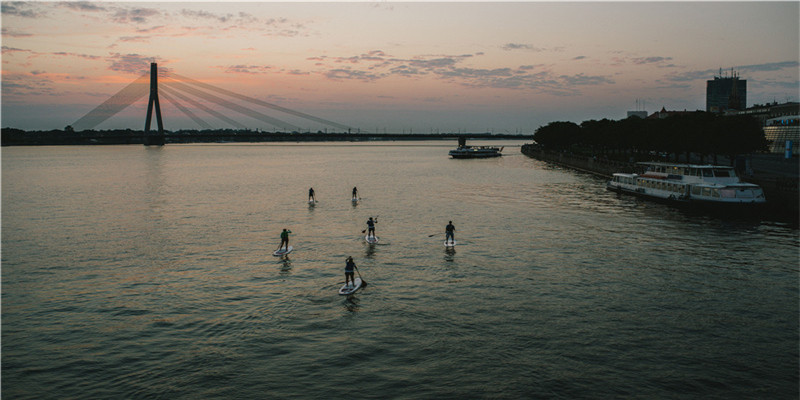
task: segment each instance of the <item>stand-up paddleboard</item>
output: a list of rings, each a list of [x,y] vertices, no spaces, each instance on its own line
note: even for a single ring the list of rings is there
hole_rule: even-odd
[[[365,239],[367,243],[374,244],[378,243],[378,237],[374,236],[367,235],[366,237],[365,235]]]
[[[286,255],[292,252],[293,250],[293,246],[288,246],[288,248],[286,249],[282,249],[274,251],[273,254],[275,256],[281,256]]]
[[[353,198],[351,199],[352,203],[358,203],[360,200],[360,198]]]
[[[318,202],[314,200],[310,200],[309,199],[308,204],[313,206],[314,205]]]
[[[351,285],[346,284],[342,286],[339,290],[339,295],[349,295],[354,293],[359,289],[361,288],[362,284],[362,280],[359,276],[358,278],[355,278],[355,284],[349,284]]]
[[[446,240],[444,243],[444,246],[447,247],[455,247],[456,243],[457,242],[453,240],[451,241]]]

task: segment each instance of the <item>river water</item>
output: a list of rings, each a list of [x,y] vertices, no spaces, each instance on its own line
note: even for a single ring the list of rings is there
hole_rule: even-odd
[[[504,158],[454,161],[446,155],[455,142],[391,142],[387,143],[202,145],[58,147],[7,147],[2,149],[2,395],[10,399],[113,398],[510,398],[798,398],[798,231],[796,226],[750,218],[708,216],[608,192],[601,178],[555,167],[519,154],[519,142],[505,142]],[[337,295],[347,255],[353,257],[367,286],[351,298]],[[283,228],[291,229],[294,252],[284,259],[272,256]],[[379,245],[366,245],[361,233],[369,216],[378,217]],[[444,227],[451,219],[456,227],[456,250],[443,247]],[[314,187],[319,204],[307,205],[308,187]],[[353,206],[349,194],[356,185],[363,199]]]

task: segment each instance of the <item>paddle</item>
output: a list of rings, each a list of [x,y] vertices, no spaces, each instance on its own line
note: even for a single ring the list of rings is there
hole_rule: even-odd
[[[360,273],[360,271],[357,266],[355,266],[356,272],[357,272],[359,277],[362,281],[362,286],[365,287],[367,286],[367,283],[363,278]]]

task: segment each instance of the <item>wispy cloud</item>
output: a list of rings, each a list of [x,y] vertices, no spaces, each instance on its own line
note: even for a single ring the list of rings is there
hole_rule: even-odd
[[[634,58],[630,61],[637,65],[652,64],[656,64],[661,63],[672,60],[672,57],[665,57],[656,56],[652,57],[644,57]]]
[[[124,42],[142,42],[146,43],[150,41],[150,37],[148,36],[123,36],[118,38],[119,41]]]
[[[14,16],[26,18],[38,18],[46,15],[47,14],[39,9],[39,5],[34,2],[2,2],[0,5],[0,11],[3,16]]]
[[[63,56],[76,57],[91,60],[97,60],[103,58],[99,56],[97,56],[84,54],[69,52],[56,52],[52,53],[48,53],[55,56]]]
[[[64,7],[78,11],[91,12],[95,12],[106,11],[107,9],[99,4],[103,4],[100,3],[84,1],[66,1],[58,4]]]
[[[261,74],[269,72],[273,68],[269,66],[251,65],[232,65],[223,67],[224,66],[216,67],[222,69],[225,73],[242,74]]]
[[[20,52],[25,52],[32,53],[32,51],[27,49],[23,49],[6,46],[2,46],[2,54],[10,54]]]
[[[507,51],[520,50],[524,50],[536,52],[541,52],[547,49],[537,47],[529,44],[511,43],[507,43],[500,48]]]
[[[5,37],[15,37],[13,38],[22,37],[30,37],[33,35],[32,34],[13,31],[10,30],[4,27],[2,29],[2,36]]]
[[[146,23],[149,17],[160,16],[161,12],[152,8],[117,8],[111,16],[112,20],[118,23]]]
[[[615,81],[608,76],[579,74],[571,75],[556,75],[548,67],[541,65],[522,65],[515,67],[485,68],[475,68],[465,65],[469,59],[479,54],[443,55],[424,55],[407,58],[393,57],[378,49],[355,56],[344,57],[322,56],[310,57],[306,60],[315,62],[315,66],[321,68],[318,73],[332,80],[358,80],[368,82],[375,81],[393,76],[414,79],[425,76],[472,88],[525,89],[560,95],[573,95],[581,93],[578,88],[593,85],[613,85]],[[341,64],[348,64],[342,69]]]
[[[113,71],[130,73],[139,75],[145,73],[149,70],[151,62],[159,62],[161,58],[155,57],[150,57],[137,54],[127,54],[113,53],[106,59],[109,63],[109,69]],[[159,69],[164,69],[166,68],[159,67]]]
[[[779,62],[759,64],[742,66],[736,67],[736,71],[756,72],[771,71],[777,71],[785,69],[796,69],[800,66],[800,62],[796,61],[785,61],[783,62]]]
[[[374,81],[386,77],[386,74],[377,74],[367,71],[356,70],[348,69],[333,69],[325,72],[324,74],[328,79],[335,80],[351,80],[370,81]]]

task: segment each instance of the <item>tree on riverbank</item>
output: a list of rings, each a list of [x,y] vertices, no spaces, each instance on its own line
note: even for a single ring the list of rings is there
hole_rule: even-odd
[[[680,155],[684,155],[688,161],[693,153],[702,160],[707,156],[713,156],[716,164],[717,155],[727,156],[732,160],[737,155],[767,150],[767,142],[758,119],[746,116],[719,116],[710,113],[698,112],[673,115],[662,119],[642,119],[634,117],[616,121],[607,119],[585,121],[579,125],[569,122],[553,122],[536,130],[534,138],[537,143],[547,149],[618,159],[626,161],[632,157],[636,159],[650,158],[654,155],[671,155],[677,160]]]

